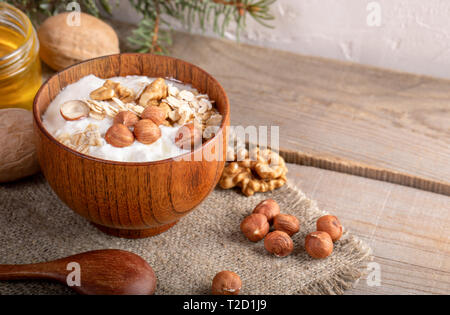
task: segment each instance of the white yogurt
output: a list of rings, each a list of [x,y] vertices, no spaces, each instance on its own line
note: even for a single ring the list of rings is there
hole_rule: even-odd
[[[104,136],[106,132],[112,125],[113,119],[109,117],[99,120],[89,117],[74,121],[67,121],[61,116],[60,111],[61,104],[67,101],[74,100],[82,100],[89,99],[90,92],[104,85],[105,80],[92,75],[88,75],[77,82],[66,87],[61,91],[51,103],[43,116],[43,124],[50,134],[56,138],[60,135],[65,133],[72,134],[83,131],[90,124],[94,124],[98,126],[102,139],[102,146],[91,146],[89,155],[107,160],[129,162],[144,162],[161,160],[173,157],[189,152],[188,150],[184,150],[175,145],[174,138],[179,126],[172,127],[160,125],[161,133],[161,138],[149,145],[144,144],[136,141],[130,146],[122,148],[113,147],[104,140]],[[135,95],[139,95],[145,86],[152,82],[156,78],[150,78],[142,76],[128,76],[109,78],[113,81],[118,82],[134,91]],[[191,86],[178,83],[166,80],[167,84],[176,86],[181,89],[187,89],[195,91]]]

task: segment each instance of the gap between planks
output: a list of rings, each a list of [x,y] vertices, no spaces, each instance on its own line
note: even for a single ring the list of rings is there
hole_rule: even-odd
[[[323,156],[316,154],[310,154],[303,152],[284,149],[280,149],[280,155],[284,158],[286,162],[301,165],[314,167],[363,177],[392,183],[410,187],[450,196],[450,184],[431,180],[417,176],[373,166],[358,162],[330,156]]]

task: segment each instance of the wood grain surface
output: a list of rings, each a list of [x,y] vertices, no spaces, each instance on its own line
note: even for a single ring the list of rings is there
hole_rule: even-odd
[[[196,207],[214,188],[220,178],[224,165],[226,150],[221,150],[227,143],[224,127],[229,125],[229,105],[227,96],[215,79],[197,67],[182,61],[172,58],[147,54],[123,54],[94,59],[68,68],[49,79],[41,88],[36,97],[33,109],[37,143],[37,153],[42,172],[56,194],[73,210],[93,223],[103,231],[113,235],[130,238],[146,237],[158,234],[173,226],[178,220]],[[221,127],[216,136],[182,158],[142,163],[113,162],[86,156],[63,145],[53,138],[42,125],[42,116],[49,104],[64,87],[89,74],[104,78],[132,75],[144,75],[152,77],[171,77],[194,86],[202,93],[208,94],[223,117]]]
[[[450,82],[445,80],[378,69],[360,65],[304,56],[199,36],[188,36],[177,32],[171,54],[200,66],[216,77],[221,82],[230,98],[232,125],[280,125],[280,143],[282,148],[304,153],[309,159],[308,165],[336,170],[424,189],[450,195]]]
[[[288,180],[302,189],[308,197],[317,201],[320,208],[337,216],[345,227],[370,245],[373,251],[374,261],[380,265],[381,279],[381,286],[369,286],[365,278],[361,279],[354,289],[349,290],[346,294],[450,294],[450,197],[403,186],[311,167],[289,164]]]

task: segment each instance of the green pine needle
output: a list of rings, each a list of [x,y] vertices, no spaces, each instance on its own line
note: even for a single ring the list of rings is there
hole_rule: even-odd
[[[137,52],[150,52],[160,54],[167,54],[167,50],[172,44],[170,25],[168,18],[178,20],[190,31],[194,25],[199,25],[203,31],[210,25],[215,33],[223,37],[232,22],[236,25],[236,36],[239,41],[239,34],[246,28],[246,17],[249,16],[262,25],[270,28],[274,27],[269,23],[275,18],[270,11],[271,7],[277,0],[129,0],[132,7],[141,15],[142,19],[127,40]],[[34,24],[38,24],[44,17],[57,14],[66,10],[67,5],[74,0],[0,0],[0,2],[7,2],[17,7],[29,15]],[[115,7],[119,6],[120,0],[78,0],[82,11],[98,17],[112,15]]]

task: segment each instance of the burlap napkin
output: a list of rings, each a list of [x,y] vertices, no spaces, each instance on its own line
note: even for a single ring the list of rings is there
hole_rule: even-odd
[[[221,270],[233,270],[241,276],[243,283],[242,294],[341,294],[360,277],[371,257],[369,248],[347,232],[336,245],[333,255],[323,260],[312,260],[304,251],[304,236],[314,230],[316,219],[323,214],[311,200],[295,187],[287,185],[271,193],[261,194],[248,198],[232,190],[217,189],[194,211],[184,218],[170,230],[158,236],[146,239],[134,240],[121,239],[103,234],[85,220],[66,207],[56,196],[41,175],[11,184],[0,185],[0,264],[15,264],[40,262],[95,249],[114,248],[127,250],[139,254],[150,263],[158,277],[157,294],[209,294],[212,277]],[[245,239],[239,228],[241,220],[248,215],[259,201],[271,197],[280,204],[283,212],[296,215],[301,221],[301,231],[293,237],[295,248],[293,254],[284,258],[276,258],[265,251],[263,242],[253,243]],[[45,281],[19,281],[15,282],[0,282],[0,294],[64,294],[73,292],[59,284]]]

